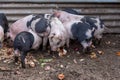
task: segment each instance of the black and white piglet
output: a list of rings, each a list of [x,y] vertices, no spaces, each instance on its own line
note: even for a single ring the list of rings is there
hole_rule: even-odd
[[[42,39],[34,32],[31,30],[28,31],[30,32],[24,31],[20,33],[15,37],[13,45],[14,47],[15,61],[16,63],[18,60],[18,56],[20,55],[21,60],[22,68],[25,68],[25,57],[26,57],[28,52],[32,49],[38,49],[41,43],[42,43]]]
[[[69,8],[65,8],[67,9],[62,10],[71,14],[79,15],[80,16],[85,16],[80,20],[87,23],[88,23],[92,29],[94,26],[95,29],[93,41],[93,43],[95,46],[100,45],[101,40],[103,35],[103,31],[104,32],[106,28],[102,20],[98,17],[93,17],[81,15],[81,13],[74,9]]]
[[[43,50],[47,49],[46,48],[47,43],[48,39],[48,36],[50,32],[50,29],[49,20],[52,14],[42,14],[34,16],[31,20],[27,22],[27,26],[35,32],[41,37],[43,37]]]
[[[8,22],[6,17],[4,13],[0,13],[0,47],[2,47],[2,43],[3,43],[5,37],[8,30]]]
[[[61,20],[65,27],[66,26],[70,26],[66,28],[69,28],[66,30],[70,30],[67,32],[71,32],[70,29],[69,29],[72,23],[72,21],[76,22],[74,21],[79,21],[83,23],[87,24],[92,28],[94,28],[93,38],[92,36],[93,41],[91,41],[95,44],[96,43],[100,44],[101,39],[104,31],[105,31],[105,27],[103,22],[101,22],[103,21],[99,19],[101,18],[95,17],[90,17],[82,15],[78,15],[69,13],[64,11],[58,11],[54,12],[54,15],[60,19],[58,20]]]
[[[91,17],[85,16],[80,20],[82,21],[89,24],[91,28],[95,28],[94,36],[93,41],[93,43],[95,46],[100,45],[101,40],[103,35],[103,33],[105,30],[105,26],[102,20],[98,17]]]
[[[95,29],[90,27],[90,25],[86,23],[82,22],[76,22],[78,23],[74,23],[71,27],[71,32],[73,36],[73,38],[78,40],[81,44],[83,47],[83,52],[86,53],[90,52],[90,47],[92,43],[92,37],[93,39]]]

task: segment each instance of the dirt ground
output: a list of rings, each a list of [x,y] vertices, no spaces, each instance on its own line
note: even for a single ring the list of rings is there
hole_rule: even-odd
[[[32,68],[27,65],[25,66],[28,68],[24,69],[20,68],[16,65],[13,63],[13,59],[9,59],[8,61],[12,61],[8,63],[7,61],[3,60],[0,61],[0,67],[6,68],[10,68],[8,69],[1,69],[0,72],[0,80],[58,80],[58,76],[59,74],[63,74],[64,75],[64,79],[62,80],[120,80],[120,56],[115,54],[120,51],[120,34],[107,34],[105,35],[104,36],[101,45],[94,49],[92,49],[93,51],[91,52],[95,53],[97,57],[93,58],[90,57],[90,54],[84,54],[86,55],[80,54],[82,53],[77,50],[81,48],[78,42],[73,43],[72,41],[70,46],[71,46],[68,50],[68,54],[62,57],[54,57],[50,55],[48,54],[50,53],[45,52],[37,51],[39,52],[33,51],[32,53],[34,54],[30,54],[36,59],[37,59],[36,66]],[[101,53],[103,54],[100,54]]]

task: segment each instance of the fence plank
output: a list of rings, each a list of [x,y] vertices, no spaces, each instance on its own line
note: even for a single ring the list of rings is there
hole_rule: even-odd
[[[17,20],[24,17],[25,16],[29,15],[30,14],[37,14],[48,13],[52,13],[53,11],[53,9],[58,9],[69,8],[73,8],[80,12],[82,16],[83,15],[92,16],[97,16],[101,18],[104,22],[106,26],[110,29],[107,33],[120,33],[120,16],[119,18],[120,14],[120,3],[93,3],[95,2],[88,3],[84,3],[86,2],[82,3],[80,2],[76,3],[66,2],[67,3],[62,2],[58,3],[60,2],[46,3],[42,2],[42,3],[38,0],[39,1],[35,0],[37,2],[35,2],[32,0],[33,2],[33,3],[27,0],[28,1],[22,0],[0,0],[0,13],[4,13],[6,14],[9,21],[9,24],[11,24]]]

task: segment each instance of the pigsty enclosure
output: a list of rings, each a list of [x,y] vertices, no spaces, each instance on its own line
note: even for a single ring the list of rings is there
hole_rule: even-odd
[[[104,33],[108,33],[103,36],[103,40],[100,46],[92,50],[97,54],[97,58],[93,59],[90,58],[90,55],[82,55],[75,49],[80,47],[76,41],[73,45],[71,42],[71,45],[67,55],[63,57],[54,58],[48,55],[48,53],[39,51],[37,52],[31,52],[35,59],[37,59],[39,63],[34,68],[28,67],[25,69],[17,68],[17,67],[14,63],[10,62],[9,64],[6,60],[8,60],[12,61],[12,59],[10,59],[0,60],[0,80],[58,80],[58,75],[62,73],[63,73],[65,77],[64,80],[119,80],[120,78],[120,56],[116,55],[116,53],[120,51],[120,2],[76,2],[70,1],[72,2],[66,1],[55,1],[49,2],[42,0],[41,1],[37,0],[0,0],[0,13],[5,13],[9,22],[10,26],[13,22],[30,14],[31,14],[52,13],[53,9],[73,8],[81,12],[81,15],[95,16],[99,16],[104,22],[106,26],[106,27],[110,28]],[[8,70],[2,70],[2,67],[9,68]],[[41,63],[41,59],[45,59],[49,61],[44,62],[43,60]],[[99,54],[99,50],[100,51],[104,52],[104,54]],[[1,57],[1,52],[0,55]],[[42,64],[45,63],[44,65]]]
[[[54,1],[50,3],[51,2],[44,1],[42,2],[38,0],[33,0],[35,1],[29,0],[25,0],[27,1],[21,0],[22,1],[14,0],[8,0],[10,1],[5,0],[1,0],[0,3],[0,12],[2,12],[6,14],[10,24],[19,19],[30,14],[35,14],[48,13],[52,13],[53,9],[57,9],[60,8],[58,9],[69,8],[73,8],[81,12],[81,14],[91,16],[99,16],[104,22],[107,27],[111,29],[112,30],[110,30],[106,32],[115,33],[120,33],[120,22],[119,24],[120,18],[119,16],[120,12],[120,5],[119,1],[118,3],[113,2],[115,3],[101,2],[102,3],[98,2],[67,2],[69,1],[64,2],[60,1],[62,2],[56,1],[56,2]]]

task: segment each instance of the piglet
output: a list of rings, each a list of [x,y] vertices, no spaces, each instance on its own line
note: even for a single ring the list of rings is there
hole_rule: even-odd
[[[103,31],[104,32],[106,27],[105,26],[102,20],[98,17],[93,17],[85,16],[80,20],[82,21],[89,24],[91,28],[94,28],[95,30],[94,34],[92,35],[94,35],[93,42],[93,43],[95,46],[100,45],[101,40],[103,35]]]
[[[78,23],[73,23],[73,25],[71,27],[71,31],[74,39],[78,40],[81,44],[83,47],[83,52],[85,53],[89,53],[90,52],[90,48],[92,43],[92,39],[94,35],[93,36],[95,29],[93,28],[91,28],[89,24],[81,22],[76,22]]]
[[[52,51],[57,51],[59,48],[64,46],[66,44],[69,48],[69,39],[68,34],[64,26],[60,20],[56,17],[52,17],[50,21],[51,29],[51,31],[49,37],[49,41],[51,48]]]
[[[20,33],[15,37],[13,45],[14,47],[15,61],[16,63],[18,60],[18,59],[19,54],[21,59],[22,68],[25,68],[25,57],[26,57],[28,52],[32,49],[38,49],[40,45],[42,42],[41,36],[40,38],[36,33],[31,30],[28,31],[30,32],[24,31]]]
[[[48,36],[50,32],[50,27],[49,20],[51,16],[51,14],[42,14],[34,16],[28,23],[27,23],[29,28],[32,29],[35,33],[41,37],[43,37],[43,50],[47,49],[46,48],[46,47],[48,40]]]
[[[8,30],[8,22],[6,17],[4,13],[0,13],[0,47],[2,47],[2,43],[3,43],[5,37]]]
[[[90,31],[90,35],[92,35],[91,39],[92,37],[92,40],[93,44],[95,42],[97,42],[95,41],[97,40],[93,41],[95,39],[99,40],[98,41],[99,44],[102,37],[102,35],[105,29],[105,27],[103,23],[99,18],[95,17],[90,17],[82,15],[71,14],[64,11],[56,11],[55,13],[54,11],[54,16],[58,17],[59,19],[64,25],[66,29],[69,33],[70,34],[70,38],[74,39],[72,38],[74,38],[72,33],[71,32],[71,26],[73,26],[73,23],[80,22],[81,22],[83,26],[83,23],[88,26],[89,26],[88,30],[89,29],[91,28],[92,29],[88,31]],[[88,45],[88,43],[83,43],[82,41],[82,44],[84,44],[85,47],[85,44]],[[78,26],[82,28],[84,27],[80,26]],[[86,34],[86,31],[83,33]],[[91,41],[89,42],[90,44],[91,42]],[[81,25],[80,23],[79,25]]]

